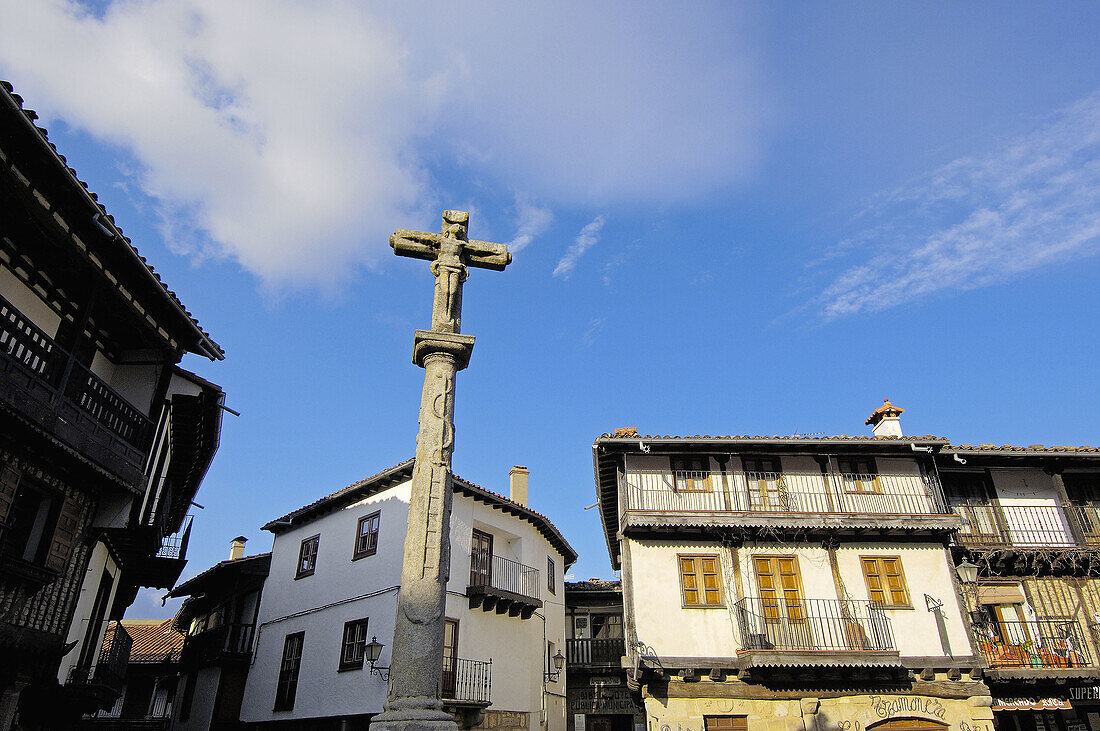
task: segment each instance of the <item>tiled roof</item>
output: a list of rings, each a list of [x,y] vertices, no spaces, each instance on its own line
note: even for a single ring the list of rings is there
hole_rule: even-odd
[[[125,243],[132,258],[144,268],[166,296],[190,322],[206,343],[210,345],[219,357],[224,357],[224,351],[201,326],[193,315],[187,310],[174,291],[170,289],[144,257],[140,255],[130,238],[126,237],[102,204],[99,203],[97,194],[89,190],[87,184],[78,177],[76,171],[67,165],[66,157],[58,152],[55,145],[48,140],[48,130],[33,123],[38,119],[38,114],[33,110],[23,108],[23,97],[13,92],[13,85],[8,81],[0,80],[0,92],[9,97],[35,129],[42,141],[56,157],[68,172],[73,182],[84,190],[117,234],[117,238]]]
[[[621,580],[603,580],[596,578],[592,578],[586,581],[565,582],[565,587],[566,591],[621,591]]]
[[[249,562],[254,562],[258,564],[260,559],[270,560],[270,552],[242,557],[238,559],[228,559],[220,562],[202,572],[183,583],[178,585],[166,594],[167,597],[179,597],[191,595],[202,582],[209,577],[228,566],[241,566]]]
[[[178,661],[184,642],[184,635],[172,628],[172,619],[162,620],[122,620],[121,625],[131,637],[133,641],[129,663],[154,663]],[[118,623],[111,621],[104,637],[104,648],[109,645]]]
[[[899,416],[906,410],[895,406],[886,398],[883,405],[874,410],[865,422],[866,425],[875,425],[883,418],[889,416]]]
[[[938,442],[949,443],[946,438],[933,435],[915,436],[882,436],[848,435],[819,436],[783,435],[689,435],[685,436],[673,435],[647,435],[611,433],[603,433],[596,440],[597,444],[602,441],[655,441],[659,440],[682,441],[774,441],[811,444],[819,442],[852,442]]]
[[[1019,453],[1023,452],[1038,453],[1071,453],[1094,454],[1100,453],[1100,447],[1084,445],[1078,446],[1068,446],[1064,445],[1050,446],[1039,444],[1024,446],[1006,444],[998,446],[992,444],[972,445],[967,444],[957,445],[948,444],[943,451],[950,452],[990,452],[995,453],[1008,452]]]
[[[370,494],[378,482],[383,488],[411,478],[415,460],[411,458],[345,487],[272,521],[264,525],[262,529],[274,532],[281,527],[288,527],[297,519],[308,519],[311,514],[337,503],[343,498],[354,499]],[[576,553],[548,517],[528,507],[462,478],[452,474],[455,488],[477,498],[483,499],[531,521],[550,542],[562,552],[567,564],[573,563],[577,557]]]

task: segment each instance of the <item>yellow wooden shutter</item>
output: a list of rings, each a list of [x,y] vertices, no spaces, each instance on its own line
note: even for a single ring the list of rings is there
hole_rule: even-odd
[[[796,557],[779,557],[777,561],[782,589],[787,610],[787,617],[792,621],[804,621],[804,616],[800,593],[800,579]]]
[[[680,560],[680,570],[684,604],[688,606],[696,606],[701,604],[699,593],[699,584],[696,569],[695,560],[689,557],[685,558],[683,556]]]
[[[711,606],[721,604],[718,562],[717,557],[700,557],[705,604]]]
[[[863,558],[861,561],[869,594],[870,601],[882,604],[888,604],[882,582],[881,574],[878,561],[872,558]]]
[[[898,606],[910,606],[910,601],[903,574],[900,560],[892,558],[882,559],[883,569],[882,573],[891,597],[891,604]]]
[[[754,565],[757,576],[759,589],[763,612],[766,619],[778,619],[779,615],[775,576],[777,572],[772,558],[762,557],[754,557]]]

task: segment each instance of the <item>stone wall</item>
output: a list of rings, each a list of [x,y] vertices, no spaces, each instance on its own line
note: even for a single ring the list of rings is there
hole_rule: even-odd
[[[478,730],[489,729],[496,731],[528,731],[529,727],[528,712],[486,710],[481,723],[473,728]]]

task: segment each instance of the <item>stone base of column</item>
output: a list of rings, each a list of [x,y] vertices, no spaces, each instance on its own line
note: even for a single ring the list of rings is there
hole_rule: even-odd
[[[461,334],[420,330],[416,330],[414,336],[413,363],[420,367],[424,367],[424,358],[433,353],[442,352],[451,355],[455,362],[456,370],[460,371],[467,367],[475,340],[474,336]]]
[[[386,704],[386,709],[371,720],[370,727],[371,731],[459,731],[459,726],[451,715],[442,710],[438,698],[402,698]]]

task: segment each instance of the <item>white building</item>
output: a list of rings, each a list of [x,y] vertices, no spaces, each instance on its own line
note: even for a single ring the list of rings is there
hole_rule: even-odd
[[[241,710],[241,721],[251,725],[310,720],[310,728],[365,728],[371,716],[381,712],[386,695],[385,668],[389,666],[407,522],[413,460],[409,460],[264,525],[274,534],[270,571],[262,592],[253,657]],[[456,477],[451,522],[451,556],[447,603],[446,659],[439,673],[446,705],[464,726],[565,731],[565,675],[555,669],[553,659],[565,649],[564,572],[576,559],[575,552],[546,517],[526,507],[527,469],[518,467],[511,471],[511,500]],[[366,646],[375,638],[383,645],[376,663],[365,661]]]
[[[598,497],[613,567],[622,571],[628,681],[642,695],[650,731],[677,729],[684,731],[801,731],[805,729],[991,729],[990,693],[980,677],[985,661],[974,654],[948,544],[961,522],[944,502],[932,456],[947,445],[942,439],[901,437],[897,409],[887,404],[867,421],[876,425],[875,437],[650,437],[628,428],[598,437],[593,448]]]

